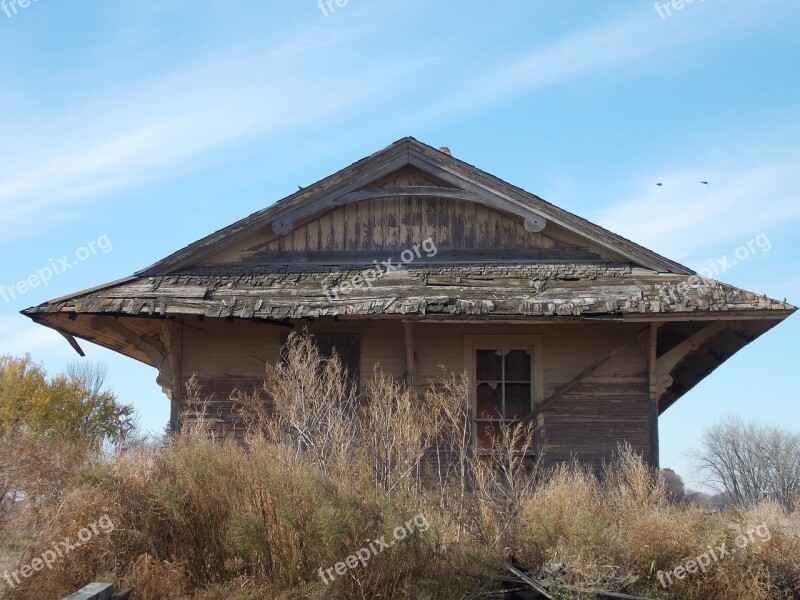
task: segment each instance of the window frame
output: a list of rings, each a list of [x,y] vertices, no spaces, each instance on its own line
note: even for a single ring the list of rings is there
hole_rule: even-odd
[[[531,412],[535,411],[538,406],[543,402],[544,391],[543,378],[543,334],[512,334],[508,335],[464,335],[463,340],[463,363],[468,375],[470,386],[470,399],[472,446],[477,453],[487,453],[488,449],[480,447],[477,434],[478,422],[491,420],[478,418],[477,407],[477,389],[476,354],[478,350],[525,350],[530,352],[531,366]],[[537,435],[533,445],[536,450],[540,436]],[[502,421],[515,423],[515,420],[507,420],[504,415]]]

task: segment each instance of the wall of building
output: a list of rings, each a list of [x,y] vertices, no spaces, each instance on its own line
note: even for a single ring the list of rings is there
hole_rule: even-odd
[[[598,467],[614,453],[620,443],[627,442],[649,459],[650,433],[648,423],[647,347],[644,335],[583,380],[546,409],[539,420],[540,449],[546,465],[575,458]],[[537,337],[535,352],[540,354],[542,368],[537,403],[549,398],[596,360],[636,334],[642,325],[574,323],[527,325],[464,324],[417,322],[410,325],[415,358],[413,367],[415,387],[421,392],[430,381],[446,372],[464,371],[464,336],[483,335]],[[231,323],[218,319],[188,322],[184,327],[181,371],[180,378],[184,384],[194,374],[204,394],[214,394],[210,406],[224,418],[230,417],[231,407],[227,398],[234,388],[250,390],[261,387],[265,362],[278,360],[282,341],[290,330],[279,326],[237,320]],[[397,379],[404,380],[407,372],[404,324],[396,319],[337,321],[321,320],[296,326],[315,334],[354,333],[360,335],[360,368],[363,388],[372,376],[375,365]]]

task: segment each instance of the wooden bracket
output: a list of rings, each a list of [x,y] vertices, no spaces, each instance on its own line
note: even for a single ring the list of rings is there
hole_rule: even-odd
[[[82,357],[85,357],[85,353],[77,341],[74,336],[61,330],[57,330],[69,343],[74,350]]]
[[[665,377],[670,376],[674,368],[691,353],[695,351],[706,341],[719,332],[726,328],[728,324],[722,320],[708,325],[656,359],[655,365],[658,378],[659,385],[666,380]]]

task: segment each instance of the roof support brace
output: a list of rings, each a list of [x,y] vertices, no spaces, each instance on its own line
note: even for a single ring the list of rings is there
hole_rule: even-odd
[[[674,368],[690,354],[695,351],[706,341],[724,329],[729,325],[724,321],[719,321],[708,325],[656,359],[655,364],[657,387],[655,391],[656,395],[656,400],[660,399],[661,395],[672,385],[673,381],[671,374]]]
[[[526,420],[534,418],[536,414],[543,412],[544,410],[558,400],[572,389],[579,383],[628,347],[642,338],[649,331],[649,326],[641,329],[633,336],[627,339],[620,344],[597,359],[544,401],[538,407]]]

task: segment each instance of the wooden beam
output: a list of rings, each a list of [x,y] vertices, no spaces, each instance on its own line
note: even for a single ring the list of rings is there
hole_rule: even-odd
[[[541,596],[548,600],[556,600],[542,585],[531,578],[517,567],[507,562],[505,566],[508,570],[521,580],[532,589],[536,591]]]
[[[64,598],[63,600],[111,600],[113,593],[113,584],[109,583],[105,583],[95,582]]]
[[[534,215],[544,218],[580,236],[591,240],[618,255],[624,256],[635,263],[660,272],[668,272],[672,270],[663,265],[659,264],[644,256],[630,252],[617,246],[612,242],[602,239],[583,229],[561,219],[539,213],[535,209],[527,207],[511,197],[467,179],[464,175],[431,161],[428,157],[412,148],[409,152],[409,163],[414,166],[438,178],[451,185],[458,186],[482,196],[484,200],[484,204],[505,210],[509,210],[508,206],[515,206],[523,209]]]
[[[348,194],[369,183],[393,172],[407,165],[408,161],[407,153],[403,153],[399,156],[394,157],[375,169],[355,178],[344,185],[323,194],[316,198],[291,206],[287,205],[285,210],[280,210],[284,207],[278,204],[271,221],[272,230],[279,236],[281,231],[291,230],[292,224],[303,216],[342,205],[342,198]],[[226,244],[237,239],[231,235],[231,240],[225,240]]]
[[[430,197],[454,199],[475,202],[479,202],[483,199],[479,195],[462,189],[431,186],[401,186],[399,187],[371,188],[350,192],[341,197],[338,203],[344,204],[364,200],[402,196],[413,197]]]
[[[181,399],[183,383],[182,376],[183,322],[164,321],[163,326],[164,340],[167,353],[166,360],[162,366],[160,377],[168,383],[170,402],[170,431],[175,432],[179,429],[179,420]],[[165,376],[164,370],[168,371]]]
[[[292,231],[295,222],[316,213],[335,207],[366,200],[403,196],[425,197],[455,199],[489,206],[520,217],[524,220],[526,229],[533,232],[541,232],[545,228],[547,221],[541,214],[529,208],[509,200],[495,200],[485,194],[482,195],[471,190],[430,186],[403,186],[397,187],[355,190],[337,197],[314,201],[300,207],[272,222],[272,230],[277,235],[286,235]]]
[[[627,339],[620,344],[597,359],[579,373],[565,385],[560,388],[548,398],[524,420],[531,419],[558,400],[588,376],[628,347],[643,337],[649,329],[649,326],[641,329],[632,337]]]
[[[412,324],[409,322],[403,322],[406,354],[406,384],[411,387],[415,385],[415,363],[416,359],[415,355],[414,346]]]
[[[647,400],[648,406],[649,444],[651,466],[658,468],[660,461],[659,435],[658,428],[658,400],[660,396],[658,391],[657,354],[658,332],[660,324],[656,322],[650,323],[648,339],[648,374],[649,392]]]
[[[648,370],[649,398],[652,400],[657,400],[657,346],[658,330],[660,323],[654,322],[650,324],[648,343]]]
[[[279,221],[294,222],[290,213],[310,201],[325,203],[364,186],[407,165],[408,161],[408,153],[405,140],[389,148],[319,182],[301,190],[282,200],[208,236],[139,271],[135,275],[140,276],[157,273],[167,273],[200,261],[224,247],[248,235],[257,228],[272,224],[279,229],[284,226]]]
[[[640,322],[649,322],[654,318],[664,319],[668,318],[670,322],[713,321],[767,321],[771,320],[780,321],[786,318],[795,312],[794,310],[773,309],[767,310],[736,310],[716,311],[698,310],[693,313],[635,313],[625,314],[619,317],[620,321],[629,323]]]
[[[85,357],[85,353],[80,346],[75,338],[70,334],[61,330],[56,329],[69,343],[74,350],[82,357]]]

